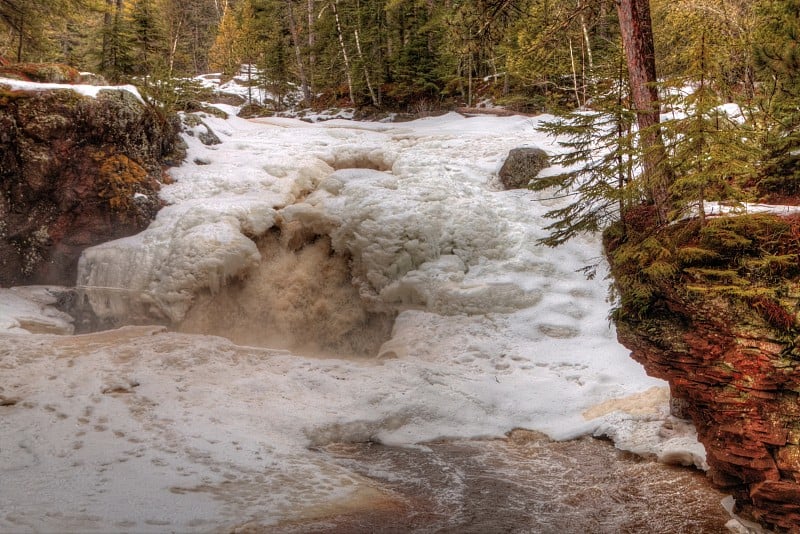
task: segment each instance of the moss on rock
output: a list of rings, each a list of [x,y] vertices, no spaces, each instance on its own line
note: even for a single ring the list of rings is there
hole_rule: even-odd
[[[627,219],[605,231],[604,242],[619,300],[614,316],[620,341],[632,350],[632,357],[644,365],[649,374],[668,380],[673,391],[697,426],[699,439],[705,445],[712,479],[735,496],[738,512],[779,531],[792,531],[800,522],[800,468],[797,459],[800,377],[800,217],[762,214],[710,218],[702,228],[698,220],[685,221],[665,227],[640,230]]]
[[[167,116],[157,109],[142,102],[127,90],[101,90],[96,98],[85,97],[69,89],[38,91],[10,91],[0,87],[0,196],[0,218],[5,224],[0,240],[0,286],[37,283],[73,285],[79,254],[88,246],[138,232],[150,222],[160,206],[158,191],[165,162],[177,163],[183,158],[177,117]],[[47,65],[24,72],[52,72]],[[72,75],[68,69],[56,69],[70,79]]]

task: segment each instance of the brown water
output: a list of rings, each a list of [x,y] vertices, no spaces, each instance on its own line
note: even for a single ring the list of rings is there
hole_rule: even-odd
[[[371,312],[366,309],[352,281],[348,257],[332,252],[330,238],[322,237],[290,248],[280,233],[269,233],[260,240],[259,247],[263,260],[247,278],[222,288],[219,292],[198,295],[193,306],[177,329],[182,332],[218,335],[240,344],[291,350],[308,355],[342,355],[373,356],[390,336],[394,319],[393,314]]]
[[[264,529],[271,532],[294,533],[361,533],[376,532],[499,533],[726,533],[725,523],[730,519],[720,504],[725,495],[712,488],[704,475],[697,471],[655,463],[615,449],[610,442],[587,438],[566,442],[553,442],[540,434],[515,430],[507,440],[462,440],[431,443],[419,448],[395,448],[373,443],[333,444],[319,451],[329,459],[380,483],[385,489],[384,494],[368,496],[372,501],[352,510],[343,509],[324,518]],[[260,532],[258,525],[249,525],[241,531]]]

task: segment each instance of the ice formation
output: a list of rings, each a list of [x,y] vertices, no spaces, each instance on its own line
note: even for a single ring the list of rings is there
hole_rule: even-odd
[[[0,358],[4,363],[4,396],[13,392],[26,407],[1,418],[0,456],[15,481],[0,488],[6,514],[0,517],[0,528],[101,530],[105,527],[146,531],[227,528],[251,520],[262,526],[315,513],[334,502],[385,497],[384,489],[307,449],[338,441],[372,441],[407,446],[441,437],[495,437],[519,427],[545,432],[557,440],[595,433],[609,435],[626,447],[681,463],[703,463],[690,429],[658,434],[668,412],[664,382],[649,378],[616,341],[610,322],[598,236],[586,236],[554,250],[537,245],[551,204],[529,191],[500,191],[491,184],[509,149],[529,143],[556,151],[553,141],[539,134],[532,118],[465,117],[453,114],[402,124],[362,124],[336,120],[315,124],[281,118],[255,120],[203,118],[223,142],[209,147],[190,136],[188,163],[172,171],[176,181],[161,191],[168,205],[146,232],[86,250],[81,262],[78,283],[98,315],[117,322],[159,320],[177,324],[194,316],[196,304],[253,280],[274,255],[278,271],[301,269],[279,257],[276,242],[287,251],[306,249],[309,265],[324,265],[323,256],[335,254],[345,261],[354,298],[313,290],[334,315],[357,300],[367,311],[397,314],[393,329],[372,357],[313,358],[296,351],[239,346],[221,338],[138,327],[76,337],[0,335]],[[597,263],[600,275],[588,281],[579,269]],[[30,505],[31,495],[46,495],[48,515],[41,514],[42,503]],[[316,300],[297,290],[291,301]],[[315,324],[310,324],[300,335],[313,336]]]

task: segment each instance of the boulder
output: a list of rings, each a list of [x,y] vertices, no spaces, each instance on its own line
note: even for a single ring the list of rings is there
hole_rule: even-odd
[[[545,151],[535,147],[520,147],[511,150],[499,172],[499,178],[505,189],[522,189],[527,187],[531,180],[535,179],[542,170],[549,166],[549,160]]]
[[[15,64],[0,65],[0,77],[44,83],[65,83],[70,84],[81,83],[81,75],[78,70],[70,66],[58,63],[17,63]]]
[[[139,232],[147,226],[161,206],[158,194],[163,171],[162,164],[178,146],[178,125],[128,91],[121,89],[102,89],[94,99],[69,89],[14,90],[0,82],[0,286],[40,284],[74,285],[79,254],[87,247]]]
[[[194,113],[188,114],[189,113],[182,115],[183,132],[192,137],[197,137],[204,145],[209,146],[220,144],[222,142],[220,139],[207,123],[205,123],[199,115]]]

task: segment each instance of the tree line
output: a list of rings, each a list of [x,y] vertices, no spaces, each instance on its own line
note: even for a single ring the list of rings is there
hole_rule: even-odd
[[[256,64],[279,92],[296,86],[308,102],[322,94],[358,106],[390,107],[417,106],[456,102],[471,107],[487,97],[524,112],[586,106],[616,67],[622,49],[618,3],[610,0],[191,0],[0,0],[0,55],[15,61],[58,61],[103,74],[113,82],[146,75],[163,77],[186,76],[215,71],[231,75],[241,63]],[[711,47],[727,46],[732,49],[717,75],[732,91],[748,80],[747,33],[755,24],[755,5],[775,4],[769,0],[652,0],[658,50],[667,51],[659,60],[663,74],[676,74],[691,67],[688,50],[704,31]]]
[[[761,195],[800,194],[800,0],[191,0],[0,0],[0,56],[17,61],[58,61],[103,74],[112,82],[166,80],[215,71],[231,76],[245,63],[258,67],[259,79],[275,97],[272,107],[280,108],[287,93],[299,93],[307,105],[335,105],[415,111],[480,104],[484,99],[518,111],[576,112],[547,126],[554,133],[570,133],[562,164],[580,164],[578,170],[540,182],[538,186],[580,190],[582,200],[554,214],[553,243],[583,230],[602,227],[607,219],[643,202],[655,207],[661,223],[715,198],[744,198],[742,191],[757,181]],[[724,104],[737,106],[739,116],[734,118]]]

